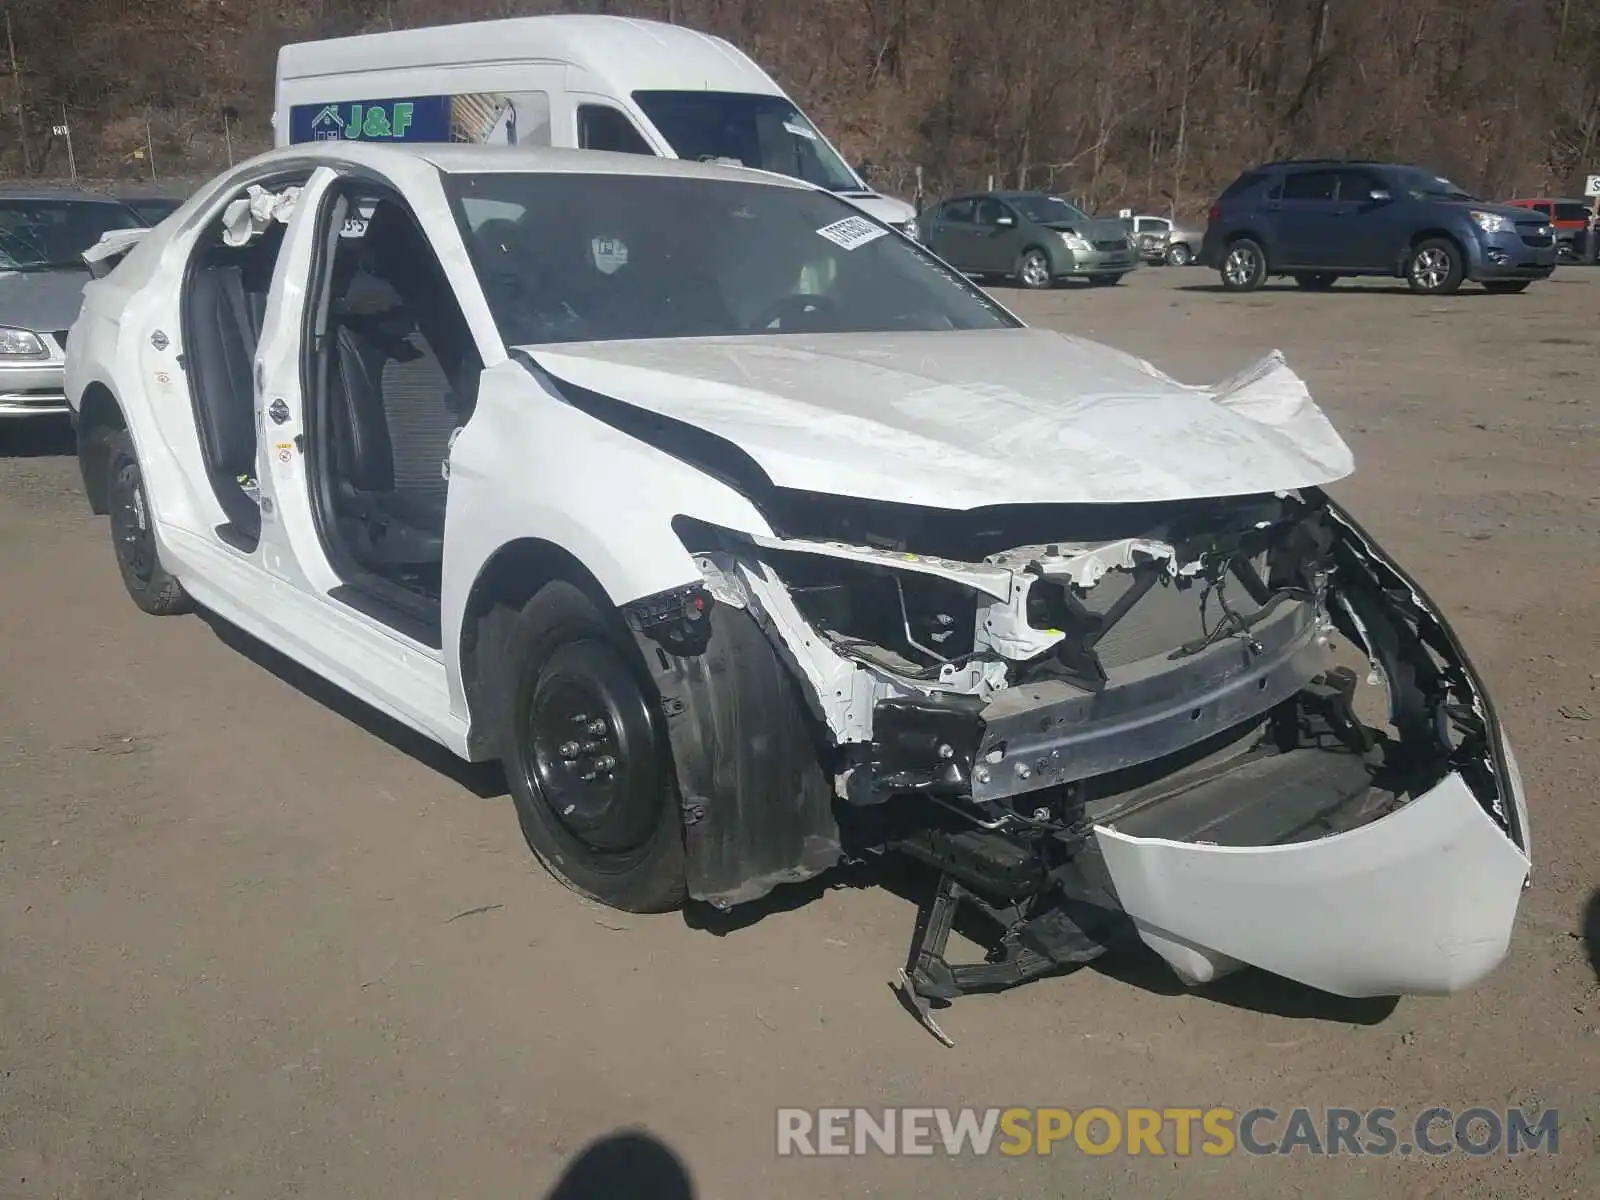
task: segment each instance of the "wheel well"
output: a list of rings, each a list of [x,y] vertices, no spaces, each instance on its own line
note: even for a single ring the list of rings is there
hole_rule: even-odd
[[[1466,270],[1468,266],[1465,249],[1460,238],[1446,229],[1427,229],[1414,234],[1408,243],[1408,251],[1414,251],[1424,242],[1431,240],[1442,240],[1451,244],[1459,255],[1461,269]],[[1406,263],[1401,263],[1403,275]]]
[[[484,566],[474,583],[463,614],[460,638],[460,669],[469,718],[469,745],[473,758],[492,757],[493,720],[486,719],[495,709],[495,683],[491,665],[502,661],[507,624],[487,620],[499,608],[520,609],[544,584],[561,579],[583,590],[603,612],[615,610],[612,601],[597,579],[580,561],[563,548],[542,539],[525,538],[501,546]]]
[[[126,419],[113,393],[103,384],[96,382],[86,388],[79,405],[77,424],[77,451],[85,492],[91,511],[97,515],[103,515],[108,511],[107,448],[102,432],[127,429]]]

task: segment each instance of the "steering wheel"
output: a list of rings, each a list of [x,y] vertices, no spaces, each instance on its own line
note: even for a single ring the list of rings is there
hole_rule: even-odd
[[[795,294],[782,297],[762,311],[752,323],[751,328],[755,331],[766,330],[775,323],[782,327],[792,318],[800,319],[797,323],[807,323],[803,320],[836,311],[837,303],[827,296],[808,294]]]

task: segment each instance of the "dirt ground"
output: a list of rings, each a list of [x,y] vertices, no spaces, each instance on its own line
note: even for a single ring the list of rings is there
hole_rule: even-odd
[[[1219,295],[1208,271],[1147,270],[1114,289],[1003,297],[1031,320],[1114,343],[1194,383],[1216,379],[1278,346],[1303,375],[1357,450],[1358,476],[1333,490],[1444,606],[1487,677],[1514,741],[1530,793],[1536,866],[1508,963],[1476,990],[1454,998],[1345,1003],[1254,972],[1187,993],[1137,953],[945,1012],[955,1049],[939,1046],[898,1005],[886,984],[904,956],[914,908],[897,893],[844,881],[790,898],[741,928],[710,930],[692,916],[623,917],[580,902],[533,864],[494,772],[462,769],[213,621],[141,617],[121,592],[104,523],[87,514],[64,432],[0,427],[0,1198],[544,1197],[588,1145],[622,1128],[646,1129],[674,1158],[635,1148],[636,1181],[601,1194],[670,1198],[680,1168],[698,1197],[1423,1196],[1600,1196],[1600,989],[1583,926],[1600,881],[1595,781],[1600,735],[1600,388],[1600,272],[1567,269],[1521,296],[1420,299],[1392,286]],[[1106,1157],[778,1159],[773,1145],[779,1105],[1321,1106],[1559,1107],[1560,1154],[1517,1158]]]

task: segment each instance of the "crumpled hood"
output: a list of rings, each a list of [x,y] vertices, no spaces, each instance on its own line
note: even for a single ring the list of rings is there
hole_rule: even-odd
[[[1129,224],[1115,218],[1088,218],[1079,220],[1051,220],[1044,225],[1053,230],[1070,230],[1091,241],[1113,241],[1125,238],[1130,230]]]
[[[555,379],[703,429],[740,447],[780,486],[853,497],[951,509],[1020,503],[1128,503],[1272,492],[1332,482],[1354,469],[1350,451],[1276,352],[1215,389],[1182,385],[1141,360],[1089,341],[1033,328],[984,331],[892,334],[772,335],[529,346],[522,350]]]
[[[76,320],[82,304],[84,286],[89,280],[88,271],[68,268],[25,272],[0,270],[0,325],[40,332],[54,332],[68,330]]]

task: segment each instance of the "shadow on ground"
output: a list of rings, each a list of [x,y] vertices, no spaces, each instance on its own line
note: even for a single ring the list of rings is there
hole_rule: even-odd
[[[693,1200],[695,1192],[687,1167],[671,1149],[653,1135],[640,1131],[626,1131],[609,1135],[591,1144],[580,1153],[547,1196],[547,1200]]]
[[[1087,966],[1103,976],[1154,994],[1176,998],[1188,996],[1234,1008],[1280,1017],[1356,1025],[1374,1025],[1388,1018],[1399,1004],[1396,997],[1353,999],[1336,996],[1260,970],[1246,968],[1203,987],[1190,988],[1183,984],[1162,959],[1135,940],[1124,940]],[[803,907],[831,890],[881,887],[917,907],[930,901],[938,879],[931,870],[904,858],[892,857],[874,863],[846,865],[805,882],[781,886],[765,897],[724,913],[707,905],[690,905],[684,916],[690,926],[725,938],[757,927],[767,917]],[[959,911],[954,932],[975,943],[986,945],[995,931],[964,906]],[[909,912],[906,928],[908,957],[913,930]],[[886,975],[900,963],[885,963]],[[958,952],[952,944],[949,952],[953,959]],[[1072,974],[1077,968],[1068,968],[1059,974]],[[936,1011],[947,1006],[934,1002]]]
[[[433,769],[485,800],[507,795],[505,778],[497,763],[467,763],[443,747],[380,712],[218,616],[202,610],[201,617],[220,641],[311,699],[397,749]]]
[[[1266,283],[1251,292],[1231,292],[1219,283],[1179,285],[1175,290],[1182,292],[1206,293],[1244,297],[1283,293],[1319,297],[1331,296],[1362,297],[1377,295],[1401,296],[1416,300],[1436,299],[1493,298],[1503,301],[1515,301],[1516,294],[1492,293],[1470,283],[1464,285],[1461,291],[1444,295],[1433,295],[1413,292],[1405,283],[1381,284],[1353,280],[1343,281],[1328,289],[1302,289],[1291,281]],[[1540,286],[1549,281],[1537,281],[1533,286]]]
[[[0,423],[0,457],[21,458],[71,456],[76,454],[75,434],[67,418],[55,416],[6,419]]]
[[[1188,989],[1158,956],[1141,945],[1120,946],[1089,965],[1098,973],[1160,995],[1175,997],[1189,995],[1229,1007],[1285,1018],[1365,1026],[1380,1024],[1398,1008],[1399,997],[1350,998],[1337,996],[1249,966],[1203,987]]]
[[[1590,967],[1598,982],[1600,982],[1600,887],[1590,897],[1583,914],[1582,937]]]

